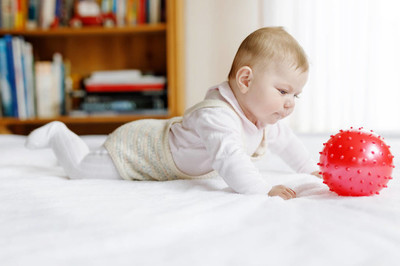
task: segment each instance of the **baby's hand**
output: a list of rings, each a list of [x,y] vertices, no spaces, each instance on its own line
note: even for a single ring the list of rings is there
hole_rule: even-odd
[[[316,172],[312,172],[311,175],[313,175],[317,177],[322,179],[322,176],[321,176],[319,171],[314,171]]]
[[[282,185],[279,185],[272,187],[268,194],[270,196],[278,196],[284,199],[285,200],[291,199],[296,197],[296,193],[293,190]]]

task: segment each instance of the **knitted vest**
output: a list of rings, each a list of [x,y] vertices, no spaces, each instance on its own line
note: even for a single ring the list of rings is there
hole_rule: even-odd
[[[146,119],[134,121],[123,125],[110,134],[104,144],[110,155],[121,177],[127,180],[156,180],[160,181],[182,179],[209,178],[218,174],[214,171],[199,176],[191,176],[184,173],[179,170],[174,163],[169,144],[169,135],[170,129],[173,124],[182,122],[182,116],[169,119]],[[207,99],[192,107],[185,112],[185,116],[201,108],[209,108],[222,107],[234,110],[228,103],[220,100]],[[263,138],[259,146],[252,156],[253,159],[259,158],[265,153],[266,147],[266,131],[264,130]]]

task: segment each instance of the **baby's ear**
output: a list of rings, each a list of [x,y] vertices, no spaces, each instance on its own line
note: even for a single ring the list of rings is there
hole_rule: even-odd
[[[238,86],[240,92],[244,94],[248,92],[250,87],[250,84],[253,78],[253,73],[252,69],[248,66],[243,66],[237,71],[236,76],[236,82]]]

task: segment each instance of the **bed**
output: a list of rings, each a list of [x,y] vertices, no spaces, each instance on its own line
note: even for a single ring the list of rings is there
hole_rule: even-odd
[[[286,201],[276,197],[240,195],[232,192],[220,178],[201,180],[183,180],[163,182],[142,182],[103,180],[68,180],[50,150],[31,151],[24,148],[25,136],[0,135],[0,265],[170,265],[398,265],[400,258],[400,183],[399,167],[394,169],[393,178],[379,196],[367,197],[340,197],[333,193],[318,179],[309,175],[294,174],[274,154],[268,154],[256,164],[272,184],[286,184],[297,192],[298,198]],[[316,159],[328,135],[303,135],[301,137]],[[385,138],[395,156],[395,165],[400,165],[400,138]],[[106,136],[84,136],[85,141],[91,146],[96,146],[104,140]]]

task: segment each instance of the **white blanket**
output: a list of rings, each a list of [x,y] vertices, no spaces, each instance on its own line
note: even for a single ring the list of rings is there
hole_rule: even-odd
[[[185,180],[162,182],[144,182],[101,180],[68,180],[50,150],[30,151],[23,147],[25,136],[0,135],[0,265],[75,265],[266,265],[400,265],[400,177],[398,168],[394,169],[393,178],[379,196],[367,197],[340,197],[328,190],[321,180],[309,175],[294,174],[276,157],[269,155],[258,165],[272,184],[286,184],[297,192],[298,198],[286,201],[276,197],[240,195],[232,192],[220,178],[204,180]],[[302,137],[316,159],[327,136]],[[392,146],[392,152],[395,156],[395,165],[399,165],[400,151],[400,139],[390,139],[386,142]],[[104,140],[104,136],[88,136],[84,139],[91,145],[96,145]]]

